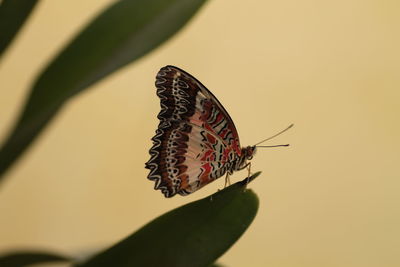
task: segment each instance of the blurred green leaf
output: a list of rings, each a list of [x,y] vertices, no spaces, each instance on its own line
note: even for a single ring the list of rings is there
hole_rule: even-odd
[[[53,253],[43,252],[22,251],[18,252],[14,252],[5,254],[0,256],[0,267],[18,267],[27,266],[33,264],[41,263],[56,262],[71,262],[71,259],[67,258],[68,257],[58,255]]]
[[[19,30],[22,26],[31,13],[36,4],[37,4],[38,0],[4,0],[0,2],[0,57],[15,37]]]
[[[15,127],[4,144],[0,151],[0,174],[1,176],[30,144],[69,98],[121,67],[141,57],[165,41],[185,25],[188,21],[204,3],[206,0],[140,0],[123,0],[117,2],[108,8],[96,18],[80,33],[70,43],[48,66],[42,73],[34,84],[26,104]]]
[[[174,267],[204,267],[210,265],[236,242],[252,222],[258,210],[258,197],[250,190],[246,189],[247,183],[259,175],[259,171],[251,177],[228,187],[210,196],[175,209],[157,218],[127,238],[101,253],[90,259],[79,267],[95,267],[116,266],[123,267],[144,266],[149,267],[153,266]],[[144,203],[143,208],[147,208]]]

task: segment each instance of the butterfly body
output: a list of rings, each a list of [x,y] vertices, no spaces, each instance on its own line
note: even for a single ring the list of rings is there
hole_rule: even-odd
[[[147,179],[155,181],[155,189],[160,189],[166,197],[171,197],[176,194],[185,195],[192,193],[205,185],[226,174],[230,174],[247,166],[247,160],[251,159],[255,152],[255,145],[241,148],[237,131],[230,116],[212,93],[194,77],[182,70],[173,66],[166,66],[159,71],[156,78],[157,93],[161,102],[161,110],[158,115],[159,125],[153,140],[153,146],[150,150],[151,159],[146,163],[146,168],[151,169]]]

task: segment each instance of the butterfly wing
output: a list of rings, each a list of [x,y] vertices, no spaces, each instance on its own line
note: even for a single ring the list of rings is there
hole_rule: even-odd
[[[151,159],[146,163],[146,168],[150,169],[149,179],[155,181],[155,189],[160,189],[166,197],[171,197],[177,193],[184,195],[191,193],[221,176],[227,171],[230,161],[241,155],[239,140],[237,132],[233,122],[229,115],[213,94],[191,75],[178,68],[171,66],[166,66],[159,71],[156,78],[157,95],[161,98],[161,110],[158,116],[160,122],[156,134],[153,138],[153,146],[150,150]]]

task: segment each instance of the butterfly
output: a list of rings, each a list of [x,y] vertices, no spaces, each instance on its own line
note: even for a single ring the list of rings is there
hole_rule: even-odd
[[[155,135],[152,139],[153,145],[149,152],[151,157],[144,167],[150,170],[148,179],[155,182],[154,188],[160,190],[167,197],[171,197],[177,194],[186,195],[194,192],[225,174],[230,175],[235,171],[241,170],[249,166],[249,163],[256,151],[256,146],[241,147],[237,130],[229,114],[215,96],[200,82],[190,74],[174,66],[168,66],[161,68],[156,77],[155,83],[160,100],[161,110],[157,117],[160,121]]]

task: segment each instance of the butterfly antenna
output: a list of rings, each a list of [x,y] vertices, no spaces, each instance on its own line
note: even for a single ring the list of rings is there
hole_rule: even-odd
[[[255,146],[264,142],[272,139],[281,134],[285,132],[294,126],[294,124],[289,125],[288,127],[274,135],[259,142],[254,145]],[[277,147],[275,146],[257,146],[260,147]],[[279,146],[288,146],[288,144],[284,145],[276,145]]]
[[[265,147],[269,148],[274,147],[285,147],[289,146],[289,144],[285,144],[283,145],[278,145],[264,146],[255,146],[258,147]]]

